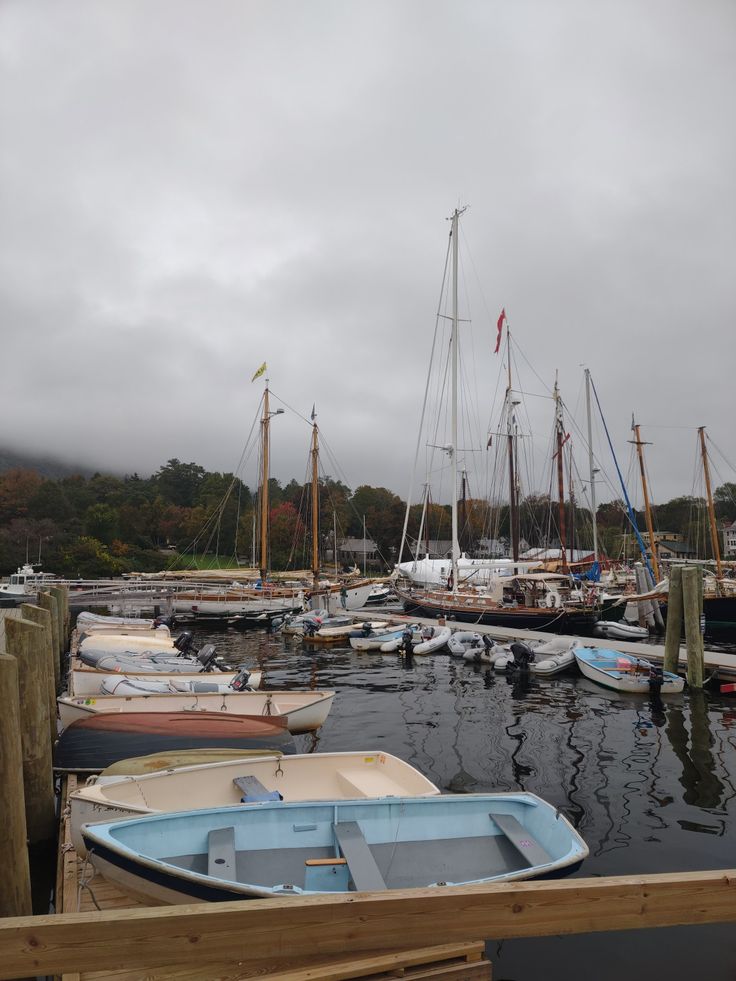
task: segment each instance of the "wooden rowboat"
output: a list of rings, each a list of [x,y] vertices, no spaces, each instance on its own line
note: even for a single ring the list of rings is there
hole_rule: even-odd
[[[84,825],[81,832],[93,866],[105,877],[132,894],[160,904],[324,894],[478,884],[563,874],[578,866],[588,853],[586,844],[556,808],[530,793],[490,794],[291,803],[278,801],[148,816],[124,822]]]
[[[301,733],[318,729],[326,719],[335,695],[335,691],[277,691],[269,692],[143,694],[126,696],[104,695],[86,695],[58,697],[57,702],[62,729],[82,718],[98,713],[139,712],[152,713],[159,712],[220,713],[232,715],[265,716],[272,718],[283,718],[290,732]]]

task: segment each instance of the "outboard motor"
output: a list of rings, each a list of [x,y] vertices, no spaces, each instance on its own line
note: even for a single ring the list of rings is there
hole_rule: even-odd
[[[650,669],[649,676],[649,687],[651,694],[657,696],[661,693],[661,689],[664,682],[664,677],[663,668],[657,665],[653,665]]]
[[[309,637],[313,637],[318,631],[320,627],[320,623],[316,621],[311,619],[306,619],[303,624],[303,632],[304,636]]]
[[[175,648],[182,654],[184,654],[189,651],[193,643],[193,637],[191,631],[184,631],[176,637],[173,643]]]
[[[513,656],[513,666],[515,670],[522,672],[529,672],[529,666],[534,660],[534,652],[527,644],[520,642],[515,642],[510,645],[510,649]]]
[[[248,684],[250,676],[250,671],[246,669],[242,669],[230,683],[230,687],[236,692],[241,691],[252,690]]]
[[[367,637],[371,636],[372,632],[372,627],[369,621],[364,621],[361,628],[362,636]]]
[[[203,646],[197,655],[197,659],[202,666],[203,673],[204,672],[214,671],[214,663],[216,659],[216,650],[214,645],[209,644],[204,646]]]
[[[153,627],[156,628],[162,626],[164,626],[170,629],[174,626],[174,617],[169,615],[166,615],[157,617],[153,621]]]
[[[486,634],[482,634],[482,641],[485,653],[490,655],[494,644],[493,640]],[[475,646],[475,643],[472,645]]]

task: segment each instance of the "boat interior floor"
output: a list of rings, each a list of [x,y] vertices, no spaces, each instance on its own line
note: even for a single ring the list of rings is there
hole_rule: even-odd
[[[407,841],[368,845],[388,889],[420,887],[436,882],[463,882],[503,875],[530,867],[505,835],[491,835],[481,837],[453,838],[428,841]],[[291,884],[304,889],[305,861],[312,859],[327,859],[337,856],[333,846],[303,848],[235,850],[236,882],[269,887],[278,884]],[[167,856],[163,861],[177,867],[204,875],[208,875],[208,853]]]

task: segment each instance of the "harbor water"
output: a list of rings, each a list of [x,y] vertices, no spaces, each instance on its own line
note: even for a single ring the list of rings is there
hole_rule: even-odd
[[[213,643],[230,664],[258,666],[264,673],[263,688],[334,689],[339,693],[319,734],[296,736],[299,752],[382,750],[406,759],[446,792],[532,791],[556,806],[570,819],[590,847],[590,856],[576,874],[581,877],[736,868],[736,697],[697,693],[655,699],[618,694],[572,673],[545,679],[510,677],[439,654],[407,660],[397,654],[359,653],[347,648],[309,650],[300,639],[262,633],[194,631],[196,643]],[[736,931],[730,926],[687,927],[496,943],[490,923],[487,938],[496,981],[549,981],[592,978],[608,981],[666,976],[672,981],[706,975],[710,981],[725,981],[736,976]]]

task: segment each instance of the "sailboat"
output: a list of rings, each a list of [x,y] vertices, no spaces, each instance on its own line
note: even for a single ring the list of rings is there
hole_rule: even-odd
[[[319,531],[319,431],[316,419],[316,412],[314,408],[312,412],[311,477],[311,536],[312,558],[312,587],[308,595],[310,609],[326,609],[331,616],[359,609],[365,606],[376,585],[375,580],[362,579],[340,583],[322,580],[320,576]]]
[[[239,617],[241,621],[238,625],[242,628],[247,626],[260,627],[266,625],[271,617],[302,609],[304,602],[304,590],[274,585],[269,578],[269,551],[268,546],[269,502],[270,430],[270,421],[272,416],[283,413],[284,409],[270,410],[269,378],[266,378],[262,403],[261,430],[261,477],[259,493],[260,527],[260,578],[252,587],[236,583],[224,590],[220,588],[206,588],[176,594],[173,605],[175,615],[191,614],[197,617]]]
[[[452,249],[452,327],[450,343],[451,407],[451,442],[444,449],[449,456],[452,473],[452,548],[444,587],[396,586],[396,593],[409,614],[430,617],[448,617],[462,622],[531,629],[576,632],[591,630],[598,618],[597,610],[570,601],[570,576],[562,574],[528,571],[520,560],[520,541],[516,455],[516,426],[511,374],[510,331],[507,317],[499,320],[499,338],[505,318],[508,354],[508,378],[506,401],[512,556],[505,575],[489,575],[481,588],[474,588],[475,579],[461,574],[458,522],[458,501],[456,463],[458,447],[458,253],[460,210],[456,209],[452,215],[450,237]],[[561,533],[564,567],[564,526],[561,519]],[[561,435],[558,427],[558,451],[561,457]]]

